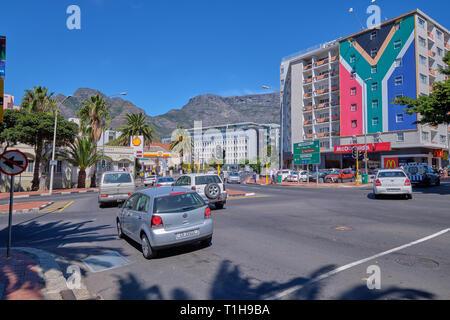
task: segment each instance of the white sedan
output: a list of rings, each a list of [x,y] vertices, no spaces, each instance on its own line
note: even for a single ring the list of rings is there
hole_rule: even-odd
[[[373,192],[376,199],[378,199],[382,195],[404,195],[408,199],[412,199],[412,188],[411,183],[408,177],[403,170],[399,169],[383,169],[379,170],[374,181],[373,188]]]

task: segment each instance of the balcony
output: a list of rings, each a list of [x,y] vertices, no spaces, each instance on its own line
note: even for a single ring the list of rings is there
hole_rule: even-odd
[[[332,107],[335,107],[340,105],[340,101],[338,100],[334,101],[331,101],[330,104]]]
[[[305,127],[307,125],[312,125],[312,120],[307,120],[305,121],[304,122]]]
[[[340,136],[340,132],[338,131],[333,131],[332,134],[333,137],[338,136]]]
[[[429,90],[431,94],[434,90],[433,86],[429,86]]]
[[[314,63],[314,67],[319,67],[328,63],[328,58],[326,58],[321,60],[320,60]]]
[[[339,121],[340,120],[340,116],[332,116],[332,121]]]
[[[431,50],[428,50],[428,53],[430,57],[434,58],[436,54],[437,53]]]
[[[303,71],[306,71],[311,69],[312,68],[312,64],[309,64],[303,67]]]
[[[430,67],[429,66],[429,70],[432,75],[435,76],[436,74],[435,70],[434,70]]]
[[[309,106],[306,106],[302,109],[305,111],[311,111],[312,109],[312,105],[307,105]]]
[[[332,86],[331,89],[332,92],[339,90],[339,85],[335,86]]]
[[[428,31],[428,38],[434,41],[434,37],[432,33]]]
[[[312,77],[308,77],[310,78],[304,79],[303,83],[306,84],[313,82],[312,81]]]
[[[333,62],[338,61],[338,57],[339,59],[338,55],[331,57],[330,61],[333,63]]]
[[[324,88],[324,89],[315,90],[314,92],[316,96],[319,95],[324,94],[329,92],[329,89],[328,88]]]
[[[329,118],[328,117],[326,118],[322,118],[316,119],[316,123],[318,124],[327,123],[329,122]]]
[[[315,105],[315,109],[321,109],[325,108],[329,106],[329,103],[323,103]]]
[[[331,75],[331,77],[339,76],[339,71],[332,71],[330,75]]]
[[[308,98],[312,96],[312,91],[310,92],[308,92],[303,95],[304,98]]]
[[[330,135],[330,133],[328,132],[324,132],[320,133],[317,133],[317,136],[320,138],[329,137]]]
[[[329,73],[326,73],[315,77],[315,81],[319,81],[324,80],[329,78]]]
[[[313,135],[314,134],[306,134],[305,136],[304,134],[304,139],[312,139]]]
[[[450,50],[450,44],[446,43],[445,46],[447,49],[448,50]]]

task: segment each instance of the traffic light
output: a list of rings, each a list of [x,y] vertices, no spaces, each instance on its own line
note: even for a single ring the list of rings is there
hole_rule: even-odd
[[[355,159],[355,160],[359,158],[359,152],[357,147],[353,147],[352,154],[353,159]]]
[[[219,145],[217,145],[216,148],[216,158],[219,160],[223,159],[223,151],[225,151],[221,149],[223,148]]]
[[[102,168],[105,168],[106,164],[106,160],[103,159],[101,163]]]

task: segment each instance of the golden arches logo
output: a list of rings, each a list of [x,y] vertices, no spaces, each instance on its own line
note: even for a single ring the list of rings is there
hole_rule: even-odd
[[[142,144],[142,140],[138,137],[134,137],[136,138],[133,138],[132,143],[135,147],[137,147],[141,145]]]
[[[394,169],[398,167],[398,159],[394,159],[390,158],[391,159],[385,159],[385,163],[384,167],[387,169]]]

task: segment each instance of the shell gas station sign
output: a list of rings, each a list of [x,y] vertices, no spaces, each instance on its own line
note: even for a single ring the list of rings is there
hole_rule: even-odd
[[[132,136],[130,140],[130,146],[133,148],[135,157],[138,158],[142,158],[144,157],[143,153],[144,141],[144,137],[142,136]]]

